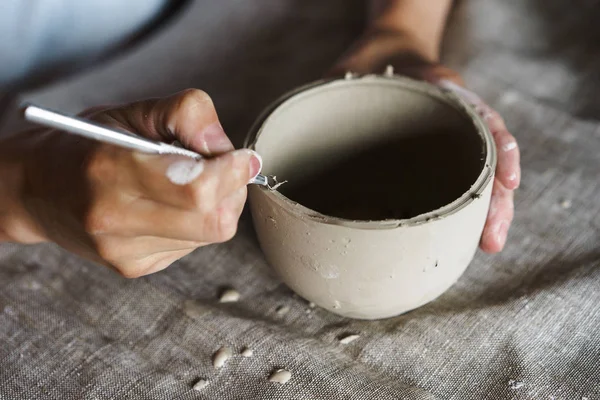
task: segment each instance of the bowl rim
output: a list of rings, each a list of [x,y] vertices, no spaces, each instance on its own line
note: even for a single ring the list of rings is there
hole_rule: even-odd
[[[450,90],[433,85],[429,83],[398,75],[380,75],[370,74],[362,76],[348,73],[344,78],[333,78],[317,80],[287,92],[266,107],[252,125],[244,141],[244,147],[254,150],[265,125],[271,116],[277,109],[290,101],[314,94],[316,90],[322,90],[328,86],[332,87],[358,84],[374,84],[378,85],[392,83],[411,91],[430,96],[452,107],[470,119],[481,136],[485,153],[485,162],[478,177],[469,189],[454,201],[439,208],[407,219],[363,220],[354,220],[331,216],[318,212],[290,199],[278,191],[263,187],[253,188],[262,191],[267,198],[288,213],[296,217],[310,220],[324,224],[341,226],[358,229],[389,229],[408,226],[416,226],[445,218],[458,212],[482,196],[483,192],[494,179],[497,160],[497,152],[492,134],[487,124],[470,104]]]

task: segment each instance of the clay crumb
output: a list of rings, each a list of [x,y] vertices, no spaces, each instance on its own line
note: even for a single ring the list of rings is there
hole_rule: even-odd
[[[339,338],[339,342],[342,344],[348,344],[360,338],[360,335],[356,334],[349,334],[347,335],[342,336]]]
[[[512,380],[509,380],[508,384],[510,388],[511,389],[515,390],[519,389],[524,386],[524,384],[523,382],[511,379]]]
[[[215,369],[218,369],[224,366],[224,365],[227,361],[233,354],[231,349],[227,347],[222,347],[214,354],[213,359],[213,365]]]
[[[269,178],[268,181],[267,186],[269,190],[274,191],[278,189],[279,187],[288,182],[287,180],[280,182],[278,181],[277,176],[273,175],[268,177]]]
[[[204,379],[200,379],[194,384],[193,389],[197,391],[200,391],[204,389],[205,387],[209,385],[209,381]]]
[[[242,350],[241,354],[243,357],[247,357],[248,358],[253,356],[253,350],[247,347],[246,347]]]
[[[308,305],[308,307],[312,309],[315,308],[316,304],[313,302],[309,302]]]
[[[237,290],[233,289],[225,289],[221,294],[219,300],[220,303],[227,303],[236,302],[240,299],[240,294]]]
[[[277,369],[270,375],[269,380],[269,381],[281,384],[285,384],[286,383],[290,380],[292,375],[291,372],[284,369]]]
[[[284,315],[289,311],[289,307],[285,305],[281,305],[277,307],[276,312],[279,315]]]
[[[572,204],[571,200],[565,199],[560,202],[560,206],[564,209],[569,209],[572,205]]]

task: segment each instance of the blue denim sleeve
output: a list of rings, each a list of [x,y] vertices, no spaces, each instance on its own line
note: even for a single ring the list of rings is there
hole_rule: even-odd
[[[56,71],[67,71],[83,62],[92,60],[104,54],[130,38],[161,14],[163,10],[171,0],[1,0],[0,8],[0,92],[9,87],[17,85],[27,84],[27,80]]]

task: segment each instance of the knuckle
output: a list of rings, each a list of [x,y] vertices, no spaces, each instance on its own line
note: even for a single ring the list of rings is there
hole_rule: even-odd
[[[119,219],[115,213],[108,208],[98,205],[91,208],[88,212],[84,220],[84,228],[89,234],[96,235],[101,235],[113,231],[115,227],[118,223]]]
[[[128,169],[130,165],[131,155],[132,153],[111,145],[93,143],[90,151],[87,153],[82,161],[85,177],[93,183],[101,183],[105,187],[111,187],[129,173]]]
[[[183,197],[185,198],[189,208],[202,213],[210,213],[216,207],[214,190],[211,190],[210,185],[204,184],[200,184],[196,185],[192,184],[188,184],[181,189],[183,192]]]
[[[224,209],[217,213],[218,224],[217,225],[217,242],[224,242],[229,240],[233,238],[237,232],[238,225],[237,222],[237,216],[234,209]]]
[[[94,151],[89,154],[85,162],[85,170],[88,178],[94,181],[99,181],[104,177],[112,175],[112,164],[110,155],[104,151],[100,148],[98,151]]]
[[[213,107],[213,102],[210,96],[205,92],[201,90],[197,89],[187,89],[182,92],[179,102],[179,106],[180,110],[184,111],[192,111],[200,107]]]
[[[219,227],[216,239],[216,242],[220,243],[228,241],[232,239],[236,235],[237,231],[237,223],[234,221],[229,219],[225,219],[221,217],[219,220]]]
[[[96,253],[104,260],[112,265],[116,267],[115,262],[116,264],[120,256],[118,248],[117,248],[107,241],[99,240],[95,244]]]
[[[186,89],[174,96],[171,105],[168,109],[166,117],[167,126],[172,127],[169,129],[174,129],[173,127],[177,126],[179,120],[187,118],[202,109],[214,109],[213,101],[207,93],[198,89]]]
[[[193,209],[197,208],[200,201],[200,197],[194,185],[188,184],[181,187],[180,191],[181,198],[185,199],[185,203],[187,204],[189,209]]]
[[[225,242],[234,237],[237,231],[237,221],[229,213],[220,211],[219,212],[215,212],[205,215],[203,227],[205,240],[210,243],[220,243]]]
[[[132,279],[140,277],[144,275],[144,266],[134,261],[129,262],[120,262],[116,264],[113,264],[121,276],[128,279]]]

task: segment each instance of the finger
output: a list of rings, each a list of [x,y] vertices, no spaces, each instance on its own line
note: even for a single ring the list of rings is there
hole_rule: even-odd
[[[141,260],[136,261],[135,264],[126,266],[120,271],[123,276],[130,278],[135,278],[155,273],[165,269],[181,258],[191,253],[194,250],[180,250],[178,251],[173,251],[169,252],[152,254]]]
[[[490,253],[495,253],[501,251],[505,244],[509,228],[513,218],[514,212],[513,196],[514,192],[506,187],[497,179],[495,178],[490,205],[486,222],[482,235],[480,246],[483,251]]]
[[[429,65],[420,67],[412,68],[408,73],[409,76],[429,82],[443,87],[448,81],[460,87],[464,87],[465,83],[461,76],[453,70],[444,66],[437,64],[439,65]]]
[[[133,263],[154,254],[161,254],[167,252],[185,250],[189,251],[206,244],[202,242],[198,242],[182,240],[176,240],[167,238],[151,236],[139,236],[129,237],[106,235],[97,238],[96,245],[96,253],[104,260],[113,265],[120,265],[124,263]]]
[[[221,214],[225,213],[229,213],[228,217],[232,222],[235,226],[237,232],[237,224],[245,206],[247,195],[247,188],[248,187],[244,186],[226,198],[219,204],[217,212]]]
[[[478,95],[462,86],[455,81],[450,79],[441,79],[434,82],[440,87],[453,92],[458,96],[468,103],[477,108],[478,107],[484,106],[485,103],[483,101]]]
[[[484,117],[488,124],[492,133],[497,149],[498,158],[496,172],[496,176],[505,187],[512,190],[516,189],[520,184],[521,175],[520,164],[520,153],[516,139],[508,131],[503,120],[498,113],[490,109],[485,113]]]
[[[212,156],[228,152],[234,149],[233,145],[223,130],[213,103],[209,95],[202,91],[195,89],[188,89],[165,98],[147,100],[111,109],[99,114],[93,118],[118,125],[122,128],[147,137],[169,143],[178,140],[187,148],[206,156]]]
[[[198,190],[211,182],[218,182],[216,193],[216,199],[218,202],[236,192],[240,189],[246,187],[250,181],[258,175],[262,168],[262,159],[254,150],[242,149],[222,155],[218,157],[205,161],[206,167],[205,169],[206,173],[204,183],[201,178],[192,184]]]
[[[452,91],[472,105],[479,114],[487,123],[489,128],[492,133],[498,152],[498,159],[496,171],[496,176],[505,187],[512,190],[516,189],[519,185],[521,176],[520,163],[520,155],[516,139],[509,133],[502,117],[495,111],[483,102],[479,96],[450,80],[441,80],[436,83],[442,87]]]
[[[198,210],[211,210],[224,199],[241,188],[245,187],[260,171],[262,167],[262,161],[259,155],[251,150],[244,149],[225,154],[214,158],[197,161],[187,158],[176,156],[157,156],[135,155],[140,162],[136,173],[144,197],[171,206],[193,211]]]
[[[95,236],[106,236],[113,235],[126,238],[142,236],[150,236],[176,240],[204,243],[210,243],[223,242],[231,239],[237,230],[238,210],[243,208],[245,200],[245,191],[242,197],[237,197],[235,201],[224,205],[220,203],[200,211],[186,211],[142,198],[127,202],[113,199],[98,205],[88,213],[85,223],[86,233]],[[115,204],[117,200],[122,202]]]

